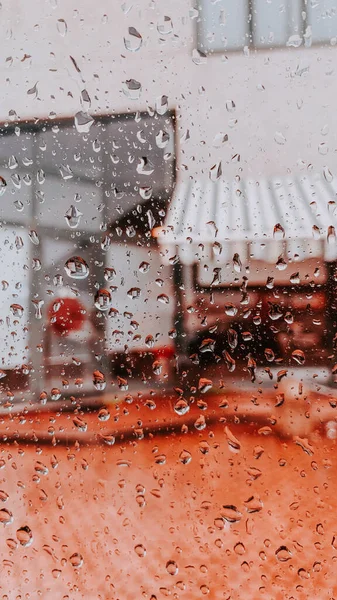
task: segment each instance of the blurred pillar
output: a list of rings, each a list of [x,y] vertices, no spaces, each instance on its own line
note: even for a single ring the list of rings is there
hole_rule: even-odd
[[[334,339],[337,333],[337,261],[327,263],[328,276],[327,283],[327,306],[326,310],[327,318],[327,332],[326,339],[328,354],[329,356],[333,354],[337,355],[337,341]]]
[[[175,303],[173,318],[174,320],[174,325],[176,332],[175,342],[176,354],[179,356],[183,356],[186,351],[186,340],[184,322],[183,305],[184,307],[183,296],[184,283],[183,278],[183,268],[179,260],[173,266],[174,299]]]

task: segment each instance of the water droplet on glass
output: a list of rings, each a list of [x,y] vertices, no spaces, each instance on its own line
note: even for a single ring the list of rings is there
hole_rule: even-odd
[[[19,528],[16,533],[17,540],[19,541],[20,545],[26,547],[30,546],[33,540],[33,537],[31,529],[27,526],[22,526],[24,527]]]
[[[88,133],[91,127],[94,122],[94,119],[87,113],[83,111],[80,111],[75,114],[75,118],[74,118],[76,130],[80,133]]]
[[[239,441],[234,435],[228,427],[226,426],[224,431],[227,439],[228,445],[231,450],[235,452],[239,452],[241,448],[241,445]]]
[[[64,38],[67,32],[67,24],[65,20],[63,19],[58,19],[57,24],[57,29],[59,34]]]
[[[125,47],[128,51],[135,52],[139,50],[141,48],[143,41],[141,34],[133,27],[129,27],[128,30],[128,36],[124,38],[124,43]]]
[[[65,219],[68,225],[71,229],[77,228],[83,215],[74,205],[71,205],[65,215]]]
[[[141,557],[145,557],[146,553],[146,548],[141,544],[137,544],[134,549],[137,555],[137,556]]]
[[[284,238],[285,236],[285,231],[283,227],[280,223],[277,223],[274,227],[273,231],[273,235],[274,239],[278,239],[279,240]]]
[[[18,167],[18,163],[17,158],[13,155],[11,155],[8,160],[8,168],[11,169],[16,169]]]
[[[281,545],[276,551],[275,554],[277,559],[281,562],[285,562],[289,560],[292,556],[292,554],[290,550],[285,545]]]
[[[142,199],[147,200],[148,200],[151,198],[153,191],[152,187],[148,186],[144,186],[139,188],[139,193]]]
[[[172,560],[169,560],[166,564],[166,570],[171,576],[177,575],[178,571],[178,566],[176,562]]]
[[[169,297],[165,294],[161,294],[157,296],[157,301],[164,304],[169,304]]]
[[[190,463],[192,459],[192,457],[190,452],[186,450],[182,450],[179,456],[179,459],[181,463],[185,465]]]
[[[139,174],[146,175],[150,175],[152,174],[154,170],[154,165],[146,158],[148,157],[140,157],[136,169]]]
[[[305,355],[303,351],[299,349],[297,349],[292,352],[292,356],[293,358],[298,364],[303,365],[305,362]]]
[[[240,257],[238,253],[235,253],[233,257],[233,268],[235,272],[240,273],[242,269],[242,263]]]
[[[326,166],[324,166],[323,169],[323,175],[325,179],[328,183],[330,183],[332,182],[334,178],[332,173],[328,167]]]
[[[335,229],[333,226],[329,226],[328,228],[327,235],[327,242],[333,244],[336,242],[336,234]]]
[[[8,525],[12,523],[13,521],[13,517],[12,513],[8,510],[4,508],[2,509],[0,509],[0,523],[4,525]]]
[[[222,164],[220,160],[219,162],[213,165],[210,169],[209,174],[209,178],[214,182],[219,180],[222,175]]]
[[[21,318],[22,317],[24,312],[24,308],[19,304],[12,304],[10,307],[10,309],[12,313],[15,317]]]
[[[107,408],[103,408],[99,410],[98,414],[98,418],[99,420],[104,422],[110,419],[110,414]]]
[[[180,399],[175,403],[174,407],[174,411],[180,416],[182,416],[186,414],[190,409],[190,407],[186,400],[182,399]]]
[[[157,147],[161,149],[165,148],[167,145],[170,139],[169,133],[163,130],[160,130],[156,136],[155,138]]]
[[[276,133],[275,131],[274,139],[276,143],[280,145],[284,145],[286,142],[287,141],[285,137],[282,133],[277,131]]]
[[[68,165],[61,164],[59,168],[59,173],[60,171],[61,176],[64,180],[68,180],[72,178],[73,177],[73,173],[71,169]]]
[[[29,237],[31,241],[34,245],[38,246],[40,242],[37,232],[35,230],[31,230],[30,232],[29,230]]]
[[[0,196],[1,196],[5,193],[7,185],[6,181],[1,175],[0,178]]]
[[[81,554],[76,552],[77,553],[72,554],[69,559],[71,565],[75,568],[80,568],[83,564],[83,558]]]
[[[221,513],[222,518],[226,520],[228,522],[232,524],[232,523],[236,523],[240,521],[242,517],[242,515],[235,505],[223,505],[223,507]]]
[[[96,294],[94,303],[96,308],[102,311],[106,311],[110,309],[112,301],[111,294],[108,289],[102,288],[101,287]]]
[[[130,79],[125,81],[125,86],[123,87],[123,91],[125,95],[129,98],[133,100],[135,100],[139,99],[141,92],[142,87],[140,82],[134,79]]]
[[[68,276],[74,279],[84,279],[88,277],[89,273],[89,268],[87,264],[83,258],[79,256],[73,256],[67,260],[64,267],[66,272]]]
[[[168,16],[164,16],[164,17],[161,21],[157,23],[157,31],[162,35],[169,35],[173,30],[173,26],[171,18]]]
[[[84,432],[88,431],[87,430],[87,424],[81,417],[77,416],[76,415],[73,419],[73,423],[78,430]]]
[[[102,391],[105,389],[106,385],[106,381],[105,376],[101,371],[97,370],[96,369],[93,373],[93,382],[94,386],[98,391]]]
[[[148,262],[144,261],[140,263],[139,267],[139,271],[144,274],[144,273],[148,273],[150,268],[150,264]]]

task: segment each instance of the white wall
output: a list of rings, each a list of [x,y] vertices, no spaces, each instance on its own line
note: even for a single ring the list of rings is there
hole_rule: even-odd
[[[46,117],[52,110],[57,116],[74,115],[81,108],[80,92],[85,86],[92,100],[91,111],[99,113],[141,109],[155,105],[156,99],[164,93],[168,96],[170,105],[178,110],[180,135],[189,129],[190,139],[180,150],[178,165],[194,175],[207,170],[221,158],[226,176],[236,175],[241,167],[243,176],[258,178],[262,175],[282,174],[311,166],[316,171],[327,165],[334,171],[337,134],[334,124],[335,100],[337,89],[335,66],[337,48],[287,49],[251,52],[249,57],[241,52],[209,57],[205,64],[197,65],[193,62],[192,52],[196,45],[195,35],[196,21],[191,15],[192,0],[173,0],[169,2],[100,0],[94,4],[88,0],[77,2],[73,0],[3,0],[1,14],[2,41],[1,48],[1,120],[5,120],[12,109],[22,118]],[[138,52],[132,53],[125,49],[123,38],[129,26],[136,27],[143,36],[143,44]],[[143,84],[140,100],[128,100],[122,90],[124,81],[134,77]],[[157,25],[165,14],[172,19],[173,33],[165,36],[158,33]],[[228,133],[229,142],[219,149],[212,146],[213,137],[220,132]],[[59,18],[67,22],[67,33],[63,38],[57,27]],[[227,113],[226,100],[233,100],[236,105],[235,113]],[[274,138],[277,131],[286,137],[285,145],[279,145]],[[69,55],[74,57],[82,72],[77,74]],[[326,144],[327,154],[323,156],[318,149],[322,142]],[[241,154],[241,163],[232,163],[232,155]],[[26,93],[37,83],[37,96]],[[229,122],[234,119],[238,120],[234,127]],[[25,54],[31,56],[22,62]]]

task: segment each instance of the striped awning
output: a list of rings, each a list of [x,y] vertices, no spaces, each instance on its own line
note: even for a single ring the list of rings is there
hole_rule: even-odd
[[[329,171],[327,176],[311,175],[278,178],[257,181],[245,180],[231,182],[204,180],[183,180],[177,182],[168,210],[165,224],[158,236],[158,240],[167,261],[172,262],[177,255],[183,264],[192,264],[204,259],[212,260],[216,257],[217,262],[227,262],[233,259],[233,254],[239,254],[241,261],[251,259],[274,263],[281,257],[285,260],[301,260],[318,257],[329,262],[337,258],[337,181]]]

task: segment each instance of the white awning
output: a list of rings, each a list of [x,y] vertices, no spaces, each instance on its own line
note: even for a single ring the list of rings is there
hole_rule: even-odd
[[[242,262],[251,259],[274,263],[281,257],[285,260],[301,260],[318,257],[329,262],[337,258],[337,179],[333,179],[329,171],[329,181],[319,175],[277,178],[257,181],[245,180],[231,182],[204,180],[197,181],[185,180],[177,182],[168,210],[165,225],[157,237],[166,261],[172,262],[176,255],[183,264],[192,264],[205,259],[225,263],[232,259],[237,252]]]

